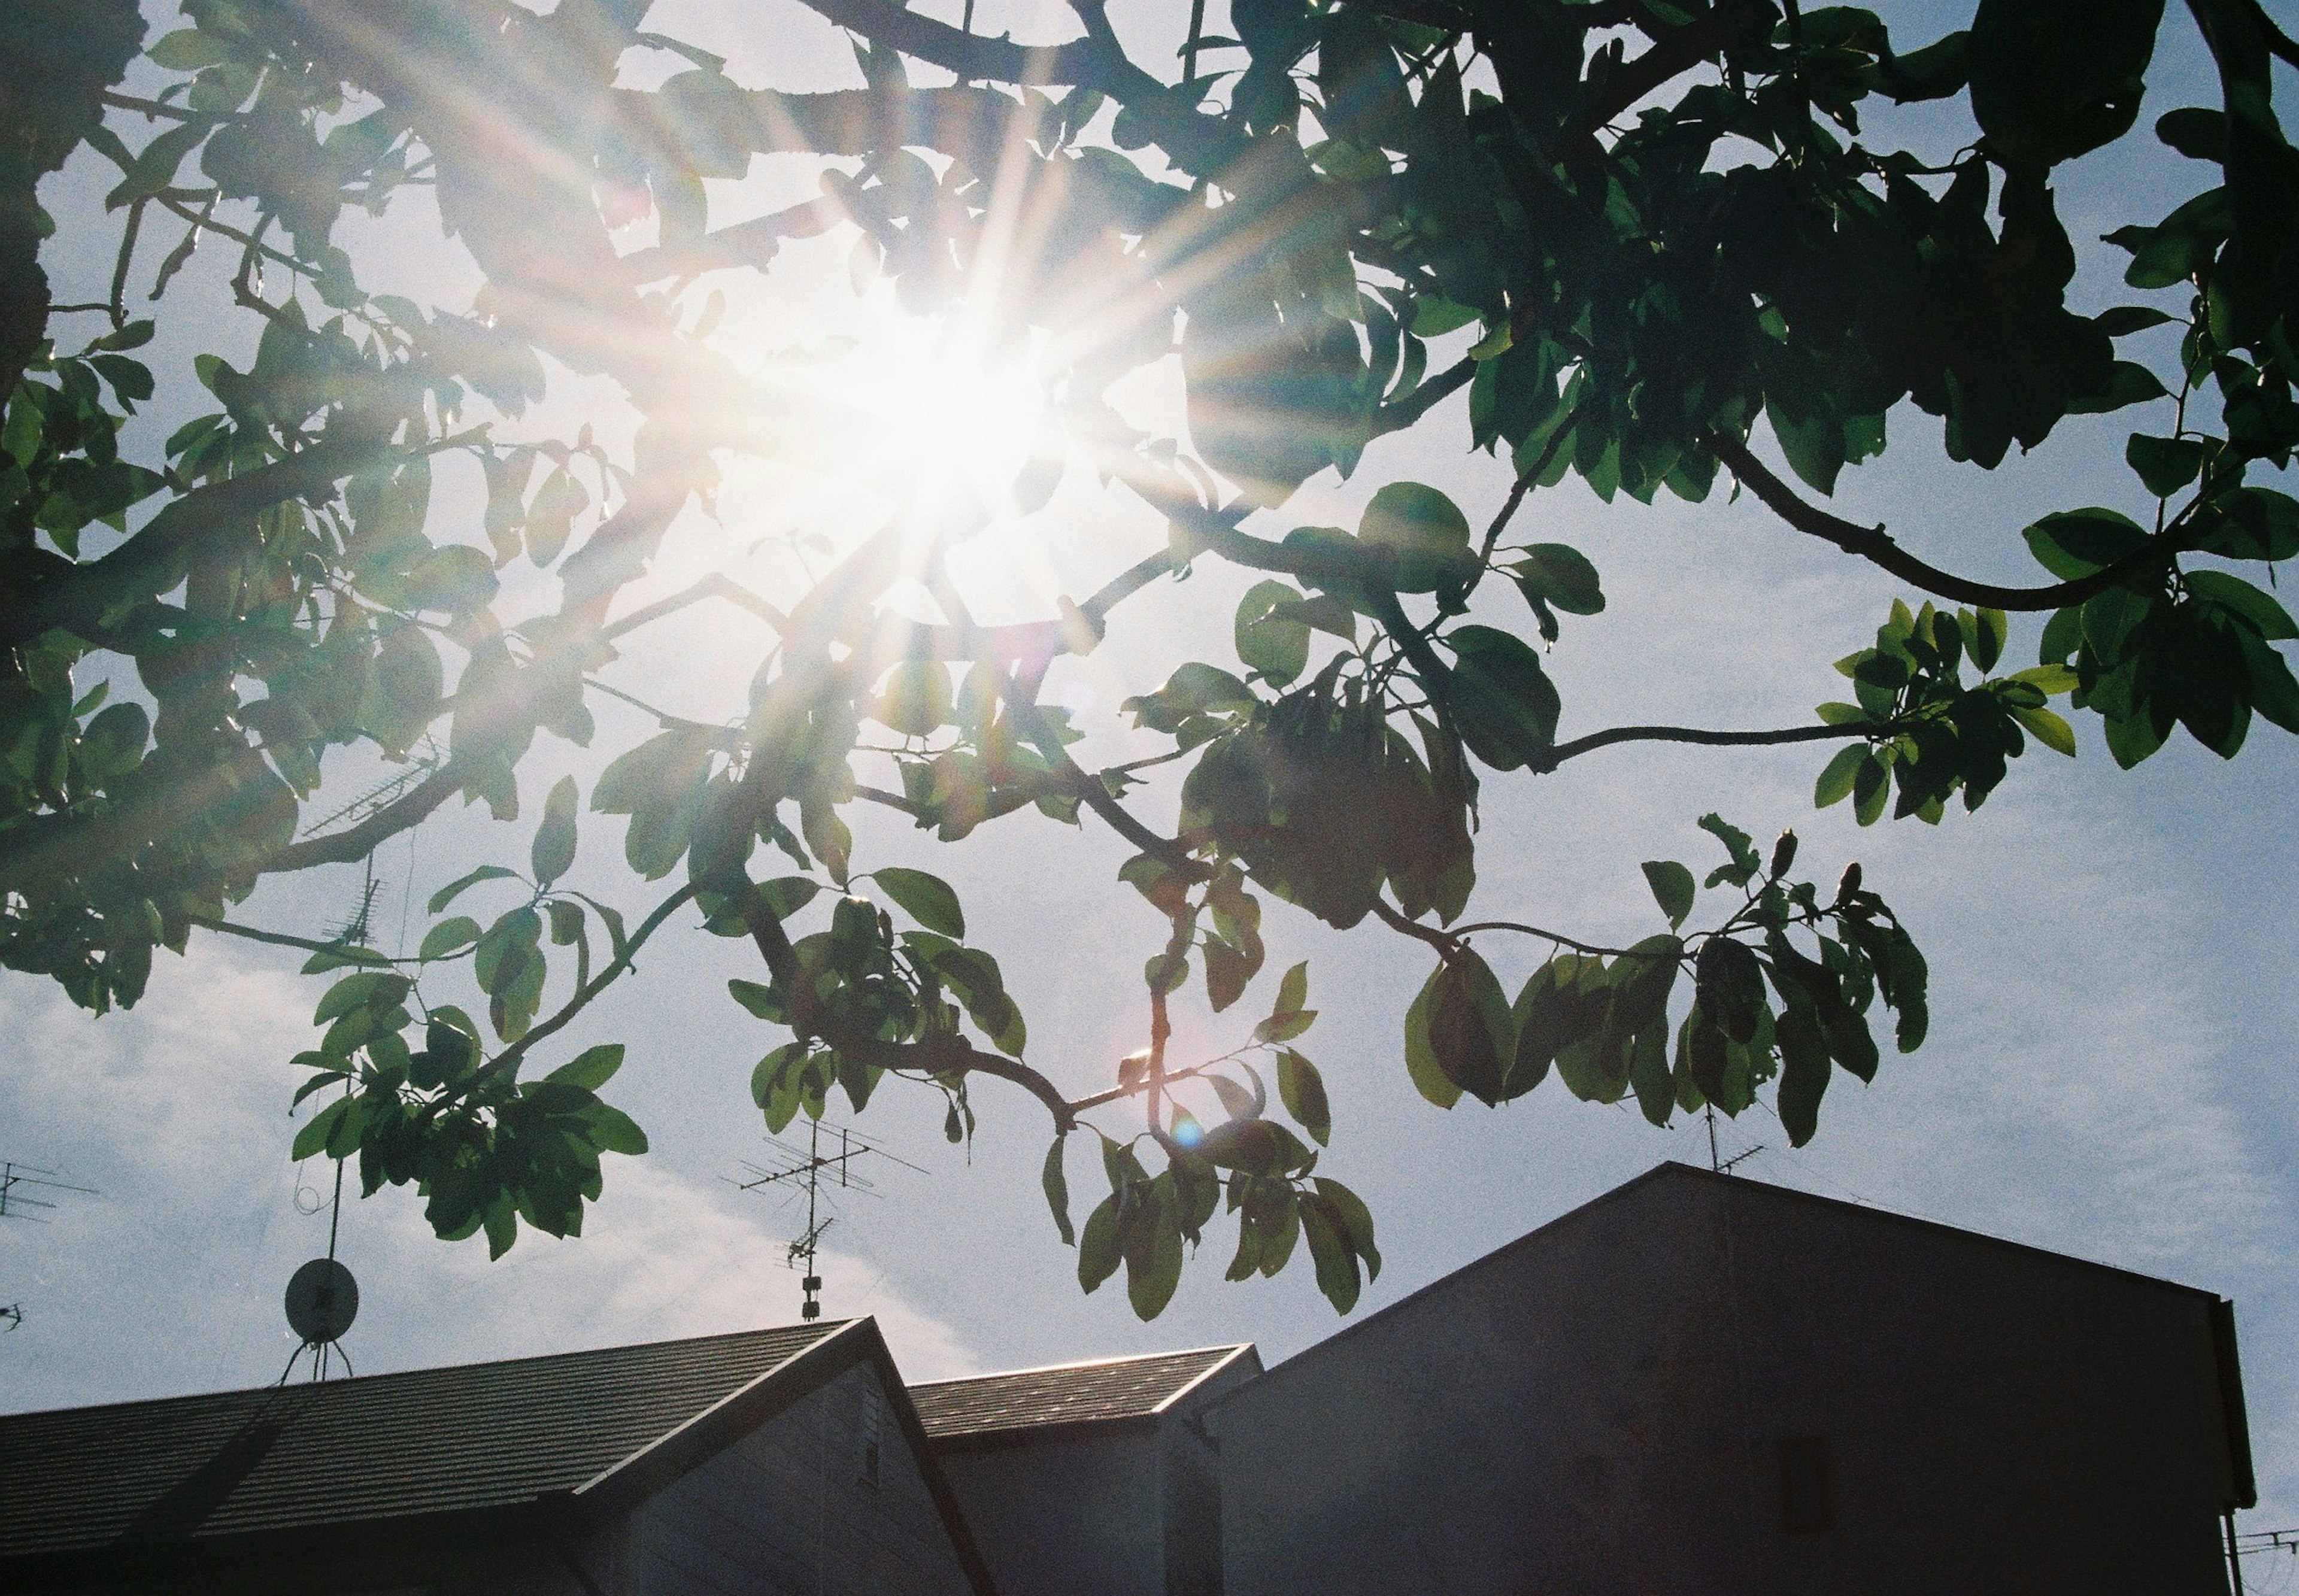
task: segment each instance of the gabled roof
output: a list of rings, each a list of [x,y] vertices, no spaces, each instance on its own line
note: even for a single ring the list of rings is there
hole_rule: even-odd
[[[1014,1432],[1151,1419],[1166,1412],[1225,1372],[1259,1373],[1258,1355],[1249,1342],[1181,1351],[1084,1361],[911,1386],[911,1396],[927,1435],[940,1444]]]
[[[1282,1382],[1315,1368],[1323,1359],[1365,1332],[1368,1326],[1405,1312],[1423,1298],[1437,1295],[1521,1253],[1551,1244],[1565,1231],[1610,1206],[1648,1198],[1657,1189],[1674,1186],[1681,1193],[1699,1189],[1749,1206],[1772,1202],[1813,1207],[1859,1217],[1863,1223],[1910,1230],[2022,1257],[2042,1268],[2066,1269],[2112,1276],[2132,1284],[2187,1296],[2210,1305],[2221,1301],[2214,1293],[2106,1264],[1863,1204],[1667,1160],[1346,1326],[1278,1365],[1266,1377]],[[2246,1441],[2244,1467],[2249,1467]]]
[[[396,1374],[0,1417],[0,1586],[11,1571],[79,1569],[273,1542],[297,1544],[383,1526],[461,1526],[489,1534],[593,1517],[632,1507],[859,1362],[873,1360],[975,1589],[991,1587],[955,1503],[931,1458],[874,1321],[865,1318]]]

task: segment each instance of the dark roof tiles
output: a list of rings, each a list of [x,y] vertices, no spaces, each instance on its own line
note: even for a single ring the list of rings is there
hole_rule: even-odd
[[[936,1441],[1048,1426],[1139,1418],[1158,1413],[1232,1359],[1250,1353],[1249,1346],[1224,1346],[1185,1351],[1116,1359],[1011,1372],[912,1386],[909,1392],[926,1434]]]
[[[842,1327],[825,1324],[235,1392],[0,1417],[0,1558],[502,1507],[578,1488]]]

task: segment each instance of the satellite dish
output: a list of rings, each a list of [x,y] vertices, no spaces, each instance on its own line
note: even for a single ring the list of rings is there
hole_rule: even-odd
[[[357,1284],[349,1268],[331,1259],[315,1259],[301,1266],[291,1278],[285,1296],[285,1311],[290,1328],[306,1342],[316,1345],[336,1342],[350,1328],[357,1314],[359,1297]]]

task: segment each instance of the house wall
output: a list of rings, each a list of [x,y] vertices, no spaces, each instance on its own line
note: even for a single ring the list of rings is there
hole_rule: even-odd
[[[2226,1589],[2214,1535],[2225,1466],[2202,1294],[1727,1179],[1670,1170],[1606,1200],[1378,1316],[1229,1397],[1208,1415],[1221,1448],[1228,1596],[1636,1592],[1924,1593],[2213,1593]],[[1782,1443],[1824,1455],[1826,1527],[1789,1533]]]
[[[1017,1430],[944,1442],[936,1452],[1002,1596],[1220,1596],[1223,1590],[1220,1461],[1197,1418],[1208,1403],[1259,1374],[1258,1359],[1249,1351],[1221,1368],[1159,1416],[1046,1431]]]
[[[1155,1428],[1141,1426],[1045,1440],[942,1448],[939,1459],[1002,1596],[1165,1596],[1161,1444]]]
[[[971,1588],[871,1363],[844,1374],[647,1500],[631,1514],[610,1596],[968,1596]],[[862,1479],[865,1400],[875,1394],[881,1403],[878,1480],[875,1489]]]

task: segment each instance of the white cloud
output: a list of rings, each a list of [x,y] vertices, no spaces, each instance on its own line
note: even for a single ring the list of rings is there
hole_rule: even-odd
[[[0,1302],[23,1301],[25,1324],[0,1341],[0,1406],[21,1409],[259,1383],[277,1378],[290,1349],[278,1297],[296,1263],[326,1249],[326,1215],[297,1212],[298,1171],[287,1163],[289,1057],[309,1041],[311,990],[284,973],[253,967],[234,949],[199,945],[186,960],[163,960],[144,1005],[98,1022],[71,1008],[54,987],[19,974],[0,977],[0,1034],[12,1039],[0,1087],[1,1155],[57,1168],[99,1195],[65,1198],[43,1226],[11,1225],[0,1237]],[[345,1204],[339,1252],[361,1282],[362,1312],[345,1345],[362,1372],[758,1327],[797,1319],[797,1276],[784,1268],[783,1248],[710,1189],[651,1160],[615,1160],[585,1238],[560,1243],[526,1231],[509,1257],[490,1266],[481,1243],[440,1243],[404,1190]],[[909,1302],[872,1264],[840,1254],[822,1259],[830,1313],[876,1313],[904,1368],[917,1378],[971,1372],[974,1355],[949,1325]],[[305,1207],[325,1198],[333,1171],[317,1161],[300,1172]]]

